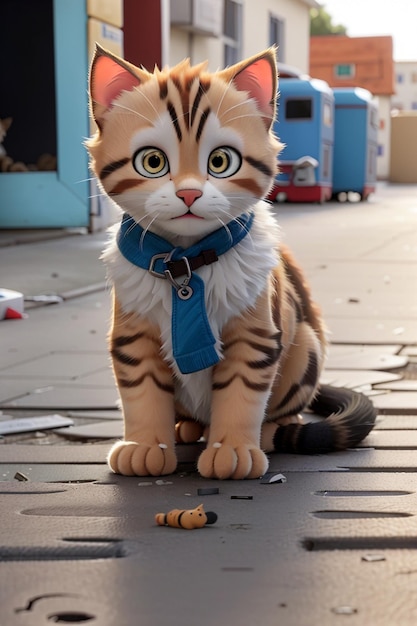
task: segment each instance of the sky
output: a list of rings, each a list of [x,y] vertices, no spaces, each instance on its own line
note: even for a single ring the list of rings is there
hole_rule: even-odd
[[[352,37],[359,36],[368,36],[389,35],[393,36],[394,59],[398,61],[407,60],[417,60],[417,0],[318,0],[332,17],[332,24],[343,24],[347,29],[347,34]]]

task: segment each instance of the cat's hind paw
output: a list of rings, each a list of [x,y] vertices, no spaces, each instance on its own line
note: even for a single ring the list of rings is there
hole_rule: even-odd
[[[132,441],[118,441],[111,449],[107,458],[108,464],[112,471],[127,476],[146,476],[150,475],[155,476],[170,474],[175,471],[177,464],[177,459],[174,449],[164,444],[159,444],[149,445]]]
[[[208,478],[227,479],[253,479],[258,478],[266,472],[268,467],[268,460],[266,456],[258,447],[249,445],[241,445],[234,447],[231,445],[219,443],[213,443],[206,448],[199,457],[198,466],[198,470],[201,476]]]
[[[195,421],[191,420],[180,420],[176,422],[175,429],[176,443],[192,443],[196,442],[203,436],[205,427]]]

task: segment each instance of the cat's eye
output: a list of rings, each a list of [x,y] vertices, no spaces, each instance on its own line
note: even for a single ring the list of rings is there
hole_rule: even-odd
[[[163,176],[169,172],[169,164],[168,159],[164,152],[157,148],[149,147],[138,150],[133,157],[133,166],[138,173],[145,177],[154,178]]]
[[[212,151],[208,160],[208,171],[210,175],[219,178],[226,178],[236,173],[240,169],[241,163],[241,155],[234,148],[228,147],[219,147]]]

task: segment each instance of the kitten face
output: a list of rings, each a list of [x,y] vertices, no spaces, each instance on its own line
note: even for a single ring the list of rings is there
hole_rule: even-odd
[[[100,131],[88,144],[93,160],[93,167],[105,191],[125,211],[144,227],[168,238],[183,237],[200,238],[245,212],[258,200],[266,195],[276,171],[276,159],[280,145],[269,131],[270,121],[263,117],[256,100],[248,97],[248,90],[239,90],[228,74],[207,74],[202,66],[190,67],[187,61],[169,70],[148,74],[136,68],[139,78],[133,89],[123,90],[100,114]]]

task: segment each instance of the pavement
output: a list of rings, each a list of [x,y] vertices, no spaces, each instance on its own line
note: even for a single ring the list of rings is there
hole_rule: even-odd
[[[112,441],[122,435],[122,422],[107,353],[106,338],[110,315],[110,297],[100,256],[107,234],[82,231],[3,231],[0,235],[0,287],[24,293],[26,318],[0,321],[0,423],[30,417],[32,430],[5,435],[0,444],[0,624],[94,623],[103,626],[127,626],[250,624],[259,619],[266,626],[399,625],[416,624],[417,522],[417,187],[381,183],[367,203],[274,204],[284,240],[290,245],[305,271],[331,331],[331,345],[323,381],[362,390],[371,396],[380,413],[375,429],[356,450],[318,456],[271,455],[270,469],[278,480],[268,485],[259,481],[206,481],[195,473],[196,446],[179,446],[180,471],[161,480],[118,477],[109,472],[104,459]],[[193,532],[156,526],[153,515],[175,508],[192,508],[202,503],[219,515],[215,524]],[[59,429],[37,428],[35,417],[68,417],[73,424]],[[208,496],[203,489],[218,491]]]

